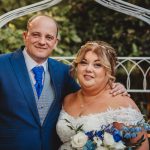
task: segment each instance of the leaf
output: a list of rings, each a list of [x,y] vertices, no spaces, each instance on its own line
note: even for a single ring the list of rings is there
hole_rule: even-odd
[[[64,119],[66,122],[71,124],[71,122],[69,120],[65,119]]]
[[[72,126],[68,125],[67,126],[72,130],[74,130],[74,128]]]
[[[77,128],[76,132],[81,131],[83,131],[82,126],[83,128],[83,124],[81,125]]]

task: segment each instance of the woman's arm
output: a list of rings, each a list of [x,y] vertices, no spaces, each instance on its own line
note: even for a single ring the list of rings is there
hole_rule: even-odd
[[[132,139],[131,142],[134,143],[136,143],[144,134],[144,138],[145,140],[138,149],[139,150],[149,150],[149,144],[148,139],[147,132],[143,131],[137,134],[139,135],[137,137]]]
[[[143,128],[143,131],[142,131],[138,133],[136,138],[133,138],[129,141],[134,144],[138,142],[137,141],[144,135],[144,137],[145,141],[141,143],[141,144],[140,148],[139,146],[137,150],[149,150],[149,143],[147,134],[146,130],[145,132]],[[121,129],[123,126],[123,124],[115,122],[114,124],[113,124],[116,129],[121,130]]]

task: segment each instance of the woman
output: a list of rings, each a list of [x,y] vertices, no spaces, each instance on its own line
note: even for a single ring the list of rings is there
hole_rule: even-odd
[[[60,150],[73,150],[80,149],[89,150],[116,149],[125,149],[125,147],[136,147],[140,150],[149,150],[147,135],[143,128],[146,124],[148,128],[148,124],[144,123],[143,115],[140,112],[138,108],[132,99],[126,96],[117,95],[115,97],[110,94],[110,91],[112,87],[112,84],[115,80],[115,67],[117,59],[115,50],[108,43],[101,41],[94,41],[92,42],[88,42],[82,46],[78,53],[76,58],[73,63],[71,73],[76,76],[81,86],[80,90],[65,97],[62,110],[57,124],[57,132],[61,140],[64,144],[60,148]]]

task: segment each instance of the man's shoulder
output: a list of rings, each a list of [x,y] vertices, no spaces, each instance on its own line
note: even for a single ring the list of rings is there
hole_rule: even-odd
[[[14,51],[6,53],[0,54],[0,59],[4,59],[9,57],[13,55],[14,54],[18,53],[22,51],[22,48],[19,48]]]
[[[15,58],[18,54],[22,53],[22,49],[20,48],[16,49],[18,50],[12,52],[0,54],[0,64],[3,64],[4,62],[8,62],[9,59],[14,56]]]
[[[0,61],[3,61],[10,57],[12,55],[12,51],[11,53],[8,53],[0,54]]]

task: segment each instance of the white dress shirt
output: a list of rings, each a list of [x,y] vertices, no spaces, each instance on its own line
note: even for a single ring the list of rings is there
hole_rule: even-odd
[[[36,83],[33,72],[32,71],[33,68],[37,66],[43,66],[44,68],[44,73],[48,70],[48,67],[47,60],[41,64],[39,64],[31,58],[31,57],[27,52],[26,48],[24,48],[23,53],[25,60],[25,61],[27,68],[30,78],[34,85]],[[44,74],[43,75],[43,83],[44,81]]]

